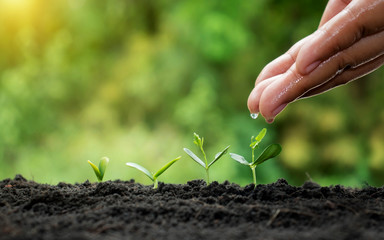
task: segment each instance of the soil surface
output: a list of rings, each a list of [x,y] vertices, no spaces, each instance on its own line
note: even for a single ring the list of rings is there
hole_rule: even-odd
[[[384,188],[367,187],[360,189],[345,188],[341,186],[322,187],[312,182],[307,182],[300,187],[290,186],[283,178],[269,185],[258,185],[255,189],[253,184],[243,187],[227,182],[221,184],[214,182],[207,186],[203,180],[195,180],[182,185],[159,183],[159,188],[153,191],[152,186],[146,186],[130,181],[110,181],[99,183],[86,182],[79,184],[60,183],[55,186],[28,181],[18,174],[14,179],[6,179],[0,182],[0,239],[69,239],[73,240],[80,239],[104,240],[113,239],[169,239],[174,240],[199,239],[264,239],[384,239]]]

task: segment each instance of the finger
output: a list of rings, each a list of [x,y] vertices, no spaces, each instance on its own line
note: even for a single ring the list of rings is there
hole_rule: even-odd
[[[308,37],[307,37],[305,38],[304,38],[299,41],[294,45],[285,53],[264,67],[264,68],[261,72],[256,80],[255,85],[262,81],[283,73],[287,71],[292,65],[296,60],[297,55],[299,51],[305,42]]]
[[[376,33],[382,29],[384,25],[384,0],[367,0],[363,1],[352,1],[347,7],[316,31],[300,50],[296,61],[298,72],[303,75],[309,74],[312,71],[323,61],[334,55],[338,52],[343,50],[349,47],[364,37]]]
[[[327,91],[338,86],[343,85],[349,82],[357,79],[372,72],[384,64],[384,55],[382,55],[374,59],[356,68],[352,68],[347,70],[336,76],[331,80],[322,85],[310,90],[300,97],[300,99],[310,97]]]
[[[284,54],[267,65],[262,71],[256,80],[255,84],[255,88],[251,92],[247,102],[248,108],[251,113],[259,113],[259,101],[262,91],[272,82],[276,79],[275,77],[286,72],[292,65],[296,60],[297,53],[308,37],[306,37],[298,42],[293,46]]]
[[[327,5],[325,9],[319,25],[319,29],[322,26],[331,19],[344,9],[352,0],[330,0]]]
[[[339,53],[325,61],[315,70],[308,75],[303,76],[299,74],[295,65],[295,64],[285,73],[276,78],[270,85],[266,86],[260,94],[260,96],[258,104],[260,112],[268,121],[272,121],[279,112],[289,103],[299,98],[312,89],[320,86],[337,77],[345,67],[349,66],[353,69],[361,67],[371,61],[384,55],[384,45],[380,43],[384,42],[384,31],[378,34],[367,37],[361,40],[350,48]],[[357,70],[354,72],[356,76],[348,75],[351,77],[356,77],[363,74]],[[380,63],[380,59],[378,62],[372,62],[371,68],[373,68]],[[360,70],[371,70],[368,64],[367,66]],[[353,74],[352,70],[349,74]]]
[[[248,108],[251,113],[259,113],[259,102],[261,94],[267,86],[268,86],[280,76],[281,75],[277,75],[258,83],[257,86],[252,91],[248,99],[247,106],[248,104]]]
[[[384,46],[380,43],[384,42],[384,30],[378,34],[367,37],[361,40],[357,43],[351,47],[338,54],[337,60],[335,57],[335,61],[338,61],[339,68],[343,70],[338,73],[334,78],[323,84],[309,91],[299,98],[302,98],[312,96],[323,92],[334,87],[344,84],[363,76],[371,72],[381,66],[384,53]]]

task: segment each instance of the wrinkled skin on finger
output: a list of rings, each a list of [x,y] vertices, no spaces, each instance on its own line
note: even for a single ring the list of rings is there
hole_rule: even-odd
[[[330,0],[321,20],[318,30],[300,41],[284,54],[273,61],[264,68],[256,80],[255,86],[248,99],[248,107],[251,113],[261,113],[268,122],[272,122],[278,113],[282,111],[288,104],[298,99],[315,95],[349,82],[367,74],[382,66],[384,62],[384,0]]]

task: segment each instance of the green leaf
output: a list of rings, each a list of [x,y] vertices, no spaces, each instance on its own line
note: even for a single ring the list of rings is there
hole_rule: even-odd
[[[145,168],[138,164],[130,162],[127,162],[126,165],[130,167],[136,168],[138,170],[142,172],[146,175],[153,181],[154,181],[154,178],[152,174]]]
[[[214,159],[210,164],[209,162],[208,168],[212,165],[218,160],[226,153],[230,146],[227,146],[224,150],[216,154]]]
[[[263,128],[259,133],[257,137],[255,139],[256,141],[261,142],[265,135],[266,135],[267,129],[265,128]]]
[[[186,148],[184,148],[184,150],[192,159],[205,168],[206,168],[206,167],[205,163],[190,150]]]
[[[96,176],[100,182],[101,180],[102,182],[102,178],[103,178],[101,174],[100,173],[99,168],[89,160],[88,161],[89,165],[90,164],[94,171]]]
[[[266,128],[263,128],[255,138],[252,135],[250,147],[253,148],[253,149],[257,147],[258,145],[262,140],[266,134],[267,130]]]
[[[258,157],[256,161],[251,164],[252,166],[256,166],[264,162],[269,159],[273,158],[280,154],[282,147],[278,144],[273,144],[269,146],[268,146],[259,157]]]
[[[194,134],[194,142],[193,140],[194,144],[196,144],[200,149],[203,145],[203,141],[204,139],[199,137],[199,135],[195,133]]]
[[[104,157],[100,160],[99,165],[99,171],[102,179],[104,177],[105,171],[109,163],[109,159],[108,157]]]
[[[175,159],[169,162],[154,174],[153,177],[155,179],[157,178],[172,165],[182,157],[180,156]]]
[[[231,158],[236,161],[244,165],[250,166],[249,165],[251,164],[242,156],[234,153],[230,153]]]

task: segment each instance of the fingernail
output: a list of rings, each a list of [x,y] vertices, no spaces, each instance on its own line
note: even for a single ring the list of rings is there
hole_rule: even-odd
[[[283,104],[278,107],[272,112],[273,116],[275,116],[279,114],[287,105],[288,104]]]
[[[304,74],[309,74],[311,72],[320,65],[321,61],[317,61],[311,64],[305,69],[306,73]]]

